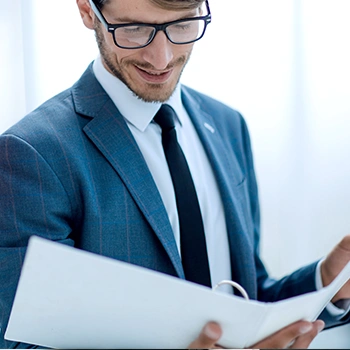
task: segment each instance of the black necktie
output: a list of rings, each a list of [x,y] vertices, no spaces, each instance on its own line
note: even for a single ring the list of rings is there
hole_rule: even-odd
[[[174,188],[179,219],[180,229],[180,241],[182,261],[186,279],[195,283],[211,287],[211,282],[207,251],[203,223],[197,195],[187,162],[180,146],[177,141],[174,119],[176,115],[174,110],[169,105],[163,104],[153,120],[162,128],[162,142],[164,151],[170,172]]]

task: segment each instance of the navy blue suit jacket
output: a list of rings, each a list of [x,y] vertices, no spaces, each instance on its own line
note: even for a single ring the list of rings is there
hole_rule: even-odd
[[[0,137],[0,321],[1,325],[0,348],[18,346],[3,339],[29,237],[35,235],[182,278],[184,274],[171,226],[158,190],[142,155],[123,117],[96,79],[90,66],[74,86],[51,99],[24,118]],[[191,89],[182,87],[182,100],[203,144],[217,180],[225,210],[233,274],[232,279],[240,283],[246,290],[251,298],[267,301],[274,301],[315,290],[314,278],[316,262],[278,281],[270,279],[259,257],[259,203],[249,137],[246,125],[241,115],[225,105]],[[213,125],[215,133],[210,132],[203,124]]]

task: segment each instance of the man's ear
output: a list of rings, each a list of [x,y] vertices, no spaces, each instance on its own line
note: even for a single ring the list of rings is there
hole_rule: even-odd
[[[85,26],[90,29],[94,29],[94,14],[91,8],[88,0],[76,0],[77,6],[78,6],[81,17]]]

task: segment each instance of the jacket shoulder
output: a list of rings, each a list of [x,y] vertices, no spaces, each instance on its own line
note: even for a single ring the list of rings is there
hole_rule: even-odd
[[[59,123],[65,116],[71,115],[74,110],[71,95],[71,90],[68,89],[51,98],[35,109],[26,115],[2,134],[5,135],[11,134],[25,139],[27,135],[40,133],[41,134],[49,131],[53,124]]]
[[[206,109],[210,113],[208,114],[216,115],[220,114],[229,115],[234,118],[242,119],[241,113],[237,110],[218,100],[204,93],[198,91],[187,86],[182,87],[184,94],[192,97],[202,107]]]

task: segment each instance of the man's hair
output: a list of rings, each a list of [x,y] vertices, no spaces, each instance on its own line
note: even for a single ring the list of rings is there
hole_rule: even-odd
[[[201,4],[206,0],[147,0],[154,4],[160,7],[161,8],[171,10],[184,10],[197,8],[201,6]],[[108,3],[108,2],[112,0],[93,0],[96,5],[100,8],[102,9],[104,5]],[[126,1],[128,0],[123,0]]]

